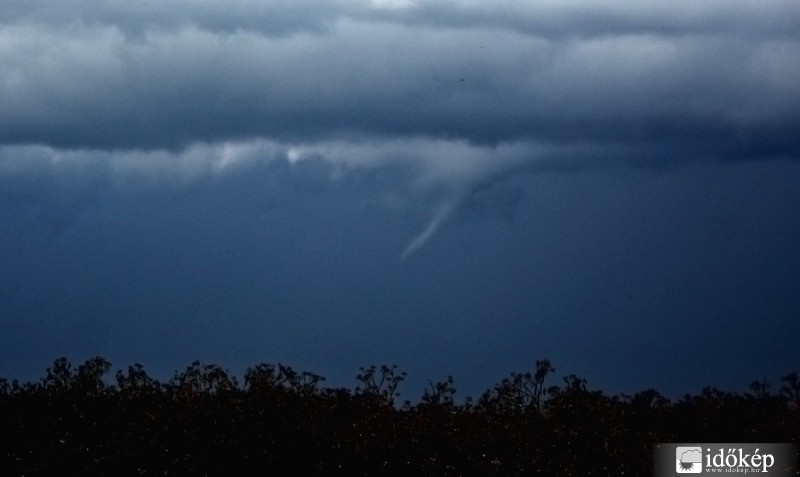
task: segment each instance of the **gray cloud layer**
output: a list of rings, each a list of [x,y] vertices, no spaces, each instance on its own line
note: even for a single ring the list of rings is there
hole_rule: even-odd
[[[0,141],[6,144],[31,143],[70,148],[138,149],[176,148],[194,143],[265,138],[290,143],[332,140],[369,141],[410,137],[443,139],[483,145],[524,142],[550,145],[585,145],[595,158],[655,159],[796,157],[800,149],[800,34],[797,30],[800,8],[796,2],[657,2],[649,6],[596,2],[500,2],[489,7],[480,2],[197,2],[177,1],[127,4],[84,2],[46,3],[6,2],[0,32],[0,64],[4,65],[0,99],[3,105]]]

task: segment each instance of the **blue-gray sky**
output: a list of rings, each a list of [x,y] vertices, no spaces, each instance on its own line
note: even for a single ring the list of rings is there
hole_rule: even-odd
[[[352,385],[361,365],[395,363],[410,373],[409,399],[418,396],[425,381],[453,375],[462,394],[475,394],[545,356],[554,362],[558,376],[573,372],[611,393],[654,387],[674,395],[712,385],[743,391],[749,381],[800,370],[800,32],[800,4],[793,1],[663,1],[647,2],[412,0],[53,2],[9,0],[0,11],[0,376],[34,378],[58,355],[78,361],[100,353],[119,366],[140,362],[161,378],[199,358],[241,373],[247,365],[277,361],[321,373],[335,385]]]

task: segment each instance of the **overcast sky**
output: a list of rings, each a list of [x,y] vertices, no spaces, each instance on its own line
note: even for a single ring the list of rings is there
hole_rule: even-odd
[[[0,377],[37,377],[62,354],[77,363],[100,353],[119,367],[139,362],[162,379],[196,359],[220,364],[237,374],[260,362],[280,362],[326,375],[332,385],[354,386],[359,366],[394,362],[411,374],[407,398],[417,398],[426,381],[454,376],[461,395],[476,395],[513,371],[529,370],[537,358],[551,358],[560,376],[574,372],[609,393],[656,388],[674,396],[710,385],[743,392],[750,381],[800,371],[800,5],[796,0],[624,1],[246,0],[70,1],[4,0],[0,13]]]

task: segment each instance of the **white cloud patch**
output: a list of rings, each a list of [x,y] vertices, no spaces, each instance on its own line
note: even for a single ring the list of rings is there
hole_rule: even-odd
[[[381,9],[405,9],[410,8],[416,6],[418,2],[415,0],[369,0],[368,5]]]

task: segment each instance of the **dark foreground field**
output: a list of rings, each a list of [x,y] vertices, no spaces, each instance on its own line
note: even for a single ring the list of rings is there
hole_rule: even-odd
[[[416,404],[400,400],[398,390],[406,374],[388,366],[361,368],[356,389],[323,387],[324,377],[280,365],[261,364],[248,369],[241,384],[220,366],[195,363],[163,384],[152,378],[137,364],[109,379],[111,365],[99,356],[74,369],[65,358],[58,359],[39,382],[22,383],[0,380],[0,475],[18,476],[85,475],[228,475],[409,476],[651,475],[650,444],[661,442],[797,442],[800,435],[800,380],[795,372],[782,378],[781,383],[753,382],[750,393],[739,394],[710,389],[672,402],[651,389],[633,395],[612,396],[587,388],[586,381],[571,374],[552,386],[553,367],[543,359],[528,373],[514,373],[476,400],[456,401],[453,379],[432,384]]]

